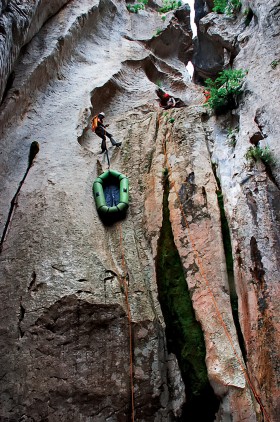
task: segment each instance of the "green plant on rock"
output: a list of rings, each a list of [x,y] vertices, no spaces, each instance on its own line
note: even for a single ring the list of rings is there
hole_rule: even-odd
[[[182,4],[181,0],[163,0],[163,5],[162,7],[158,9],[159,13],[166,13],[172,10],[176,10],[178,8],[182,6]]]
[[[128,11],[132,13],[138,13],[139,10],[143,10],[144,9],[144,5],[140,3],[137,3],[133,5],[129,4],[127,4],[127,7],[126,5]]]
[[[225,13],[225,11],[227,4],[227,0],[214,0],[214,4],[213,11],[217,13]]]
[[[126,5],[128,11],[132,13],[138,13],[139,10],[144,10],[146,5],[148,4],[148,0],[139,0],[139,3],[129,4]]]
[[[247,151],[245,155],[246,160],[249,161],[253,162],[262,161],[265,165],[269,165],[269,166],[275,163],[275,158],[274,158],[272,153],[270,150],[269,146],[262,147],[258,145],[256,146],[251,146]]]
[[[275,69],[278,65],[280,63],[280,59],[276,59],[278,60],[273,60],[270,64],[270,66],[273,68],[271,69]]]
[[[247,72],[241,69],[229,69],[227,70],[223,70],[215,80],[208,78],[205,82],[206,90],[210,92],[210,97],[204,105],[209,107],[218,113],[226,111],[233,109],[237,107],[237,99],[238,95],[242,92],[242,88],[243,82]]]
[[[153,39],[160,35],[163,31],[163,29],[157,28],[156,33],[155,31],[155,35],[154,33],[152,37]]]
[[[240,9],[242,4],[241,3],[239,0],[214,0],[214,5],[213,10],[214,12],[228,15],[232,15],[237,13]]]

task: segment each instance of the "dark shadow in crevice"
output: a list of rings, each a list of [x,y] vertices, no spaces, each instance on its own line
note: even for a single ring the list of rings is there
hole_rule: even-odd
[[[248,8],[246,12],[245,23],[246,28],[248,26],[249,26],[254,16],[254,14],[251,8]]]
[[[203,334],[200,324],[196,319],[192,304],[190,293],[187,286],[184,271],[178,251],[174,242],[168,207],[169,186],[168,175],[165,175],[164,184],[163,209],[163,220],[162,227],[158,243],[158,248],[156,262],[156,271],[158,287],[158,296],[166,326],[166,336],[168,352],[176,355],[185,387],[186,397],[186,402],[183,407],[181,416],[175,419],[180,422],[188,420],[195,421],[213,422],[219,406],[219,400],[215,395],[209,382],[205,361],[205,346]],[[193,271],[198,271],[196,266]]]
[[[279,185],[272,172],[272,171],[271,167],[267,164],[263,163],[265,164],[266,172],[266,173],[268,177],[278,190],[280,190],[280,189]]]
[[[9,211],[8,215],[0,242],[0,253],[2,252],[3,246],[7,233],[9,227],[11,222],[14,210],[17,204],[17,199],[23,184],[32,165],[33,161],[35,157],[39,151],[39,144],[37,141],[33,141],[30,146],[28,162],[28,166],[26,171],[22,179],[19,184],[18,188],[11,202]]]
[[[2,99],[0,105],[1,106],[6,98],[9,91],[12,88],[15,77],[15,73],[16,72],[12,71],[9,76],[7,80],[6,86],[4,91]]]
[[[220,213],[221,225],[222,236],[223,240],[223,244],[226,261],[226,265],[229,285],[230,295],[230,300],[232,311],[233,318],[235,325],[237,333],[239,344],[243,357],[243,358],[246,363],[247,355],[243,336],[239,320],[238,309],[238,297],[236,292],[234,275],[233,258],[231,240],[230,232],[228,223],[227,218],[225,213],[223,196],[221,188],[220,181],[217,175],[215,165],[212,165],[213,172],[216,180],[218,189],[216,191]]]

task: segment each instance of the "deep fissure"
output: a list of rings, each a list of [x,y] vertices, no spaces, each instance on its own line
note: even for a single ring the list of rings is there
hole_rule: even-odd
[[[21,181],[20,182],[15,194],[11,201],[9,212],[7,218],[2,235],[0,242],[0,254],[2,251],[3,246],[10,224],[12,219],[13,213],[17,203],[17,199],[23,184],[32,165],[33,161],[35,157],[39,151],[39,144],[37,141],[33,141],[30,146],[28,162],[28,166],[26,171]]]
[[[184,271],[177,248],[174,242],[168,205],[169,187],[168,175],[166,174],[164,178],[163,211],[163,219],[161,231],[158,243],[158,251],[156,263],[156,268],[158,288],[158,296],[166,326],[166,336],[168,352],[176,354],[185,387],[186,395],[186,402],[183,407],[183,411],[181,416],[177,418],[177,421],[193,420],[202,420],[205,422],[212,422],[219,407],[219,401],[213,391],[208,379],[205,361],[205,346],[202,329],[195,317],[191,299],[186,282]]]
[[[228,223],[227,218],[225,213],[223,195],[219,178],[218,178],[215,165],[213,164],[212,166],[217,185],[216,193],[220,212],[221,226],[222,235],[224,251],[226,260],[226,264],[229,286],[230,296],[230,300],[232,311],[233,318],[237,333],[239,344],[243,357],[246,363],[246,352],[244,340],[239,320],[238,311],[238,297],[236,292],[234,276],[233,258],[230,232]]]

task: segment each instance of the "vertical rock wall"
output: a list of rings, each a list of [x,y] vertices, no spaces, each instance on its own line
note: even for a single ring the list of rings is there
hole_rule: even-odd
[[[211,147],[212,159],[218,166],[218,172],[225,200],[225,207],[230,225],[234,263],[235,282],[239,300],[239,317],[245,344],[248,372],[257,396],[260,400],[265,420],[276,421],[279,417],[279,366],[279,308],[278,304],[279,290],[279,155],[279,123],[276,116],[280,106],[277,85],[280,69],[278,65],[280,56],[279,43],[279,6],[272,2],[243,2],[241,10],[235,17],[227,17],[223,15],[209,14],[200,21],[200,27],[209,41],[224,48],[225,56],[234,53],[233,66],[248,71],[239,108],[231,113],[210,120],[214,128]],[[268,147],[274,159],[274,164],[248,162],[244,156],[249,147],[257,144],[263,148]],[[236,138],[233,145],[228,136],[230,130],[235,130]]]
[[[4,49],[1,58],[11,63],[9,69],[2,66],[3,82],[14,71],[0,109],[1,139],[1,275],[0,280],[2,303],[0,325],[2,356],[0,380],[1,396],[0,416],[3,420],[102,421],[130,421],[133,407],[136,421],[168,421],[180,419],[184,402],[188,403],[176,357],[168,351],[165,338],[165,327],[157,292],[156,261],[163,215],[163,176],[167,171],[170,188],[168,201],[174,241],[181,259],[196,318],[202,328],[206,350],[206,364],[209,381],[220,403],[215,421],[254,421],[261,420],[261,411],[243,371],[247,363],[251,381],[271,421],[276,421],[277,297],[279,225],[278,212],[278,164],[269,172],[263,167],[245,168],[244,154],[254,134],[259,131],[278,157],[276,112],[278,100],[272,80],[280,68],[272,69],[269,63],[278,57],[276,47],[271,51],[265,68],[263,59],[270,43],[277,39],[278,27],[271,17],[278,10],[260,2],[250,5],[255,15],[248,28],[243,25],[242,17],[223,26],[223,18],[213,14],[205,16],[200,23],[205,39],[214,40],[224,57],[231,57],[235,65],[249,69],[244,98],[233,116],[216,117],[203,108],[202,88],[192,83],[185,67],[193,52],[188,7],[167,15],[165,20],[153,9],[147,8],[137,14],[129,14],[123,1],[71,1],[45,6],[42,1],[31,5],[25,38],[13,43],[15,50]],[[126,174],[130,181],[130,206],[126,219],[110,226],[103,225],[96,211],[92,196],[92,182],[107,166],[106,157],[100,155],[100,139],[89,130],[91,116],[102,110],[106,113],[109,129],[122,144],[120,150],[108,145],[111,167]],[[232,315],[215,179],[212,168],[213,161],[217,164],[231,233],[240,319],[247,355],[243,361]],[[186,107],[165,112],[159,110],[154,91],[159,80],[165,89],[185,101]],[[234,152],[227,144],[227,128],[238,125],[240,130]],[[34,140],[40,147],[30,167],[27,160]],[[200,55],[201,65],[195,68],[199,79],[208,73]],[[240,32],[237,46],[231,35],[237,27]],[[10,2],[21,15],[23,9],[15,2]],[[7,5],[2,1],[2,18],[7,12]],[[125,294],[125,282],[128,287],[128,303]],[[256,36],[261,47],[255,48]],[[15,11],[12,18],[19,22]]]
[[[165,41],[152,40],[149,49],[146,44],[160,25],[191,44],[189,33],[185,33],[168,18],[164,24],[158,14],[144,12],[131,18],[122,2],[72,1],[44,25],[22,52],[14,69],[15,77],[1,108],[2,149],[1,186],[1,227],[3,235],[1,245],[1,296],[4,304],[1,313],[1,420],[130,420],[134,404],[136,421],[171,420],[180,414],[185,395],[176,358],[167,352],[160,306],[157,300],[154,263],[142,220],[144,195],[155,144],[156,116],[145,111],[148,101],[153,99],[156,80],[162,78],[182,88],[181,73],[172,63],[180,62],[182,70],[188,76],[178,58],[179,49],[170,56],[170,65],[153,56],[151,49],[164,50]],[[92,195],[92,182],[107,165],[105,158],[99,155],[100,141],[90,130],[90,115],[102,108],[108,115],[112,132],[124,142],[122,150],[109,149],[112,167],[128,174],[131,184],[130,212],[126,220],[109,227],[103,225],[97,214]],[[39,150],[30,169],[28,163],[30,146],[35,140],[39,145]],[[124,279],[129,287],[128,305],[125,298]],[[132,29],[133,19],[137,20],[136,31]],[[129,375],[133,369],[133,386]]]

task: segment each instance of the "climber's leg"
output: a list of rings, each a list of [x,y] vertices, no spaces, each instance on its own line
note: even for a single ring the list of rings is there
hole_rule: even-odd
[[[110,134],[107,132],[106,134],[109,138],[113,146],[117,146],[117,147],[121,146],[121,142],[118,142],[114,139],[112,134]]]
[[[107,150],[106,141],[106,137],[104,128],[100,127],[98,127],[97,129],[96,127],[95,133],[102,139],[101,146],[101,153],[103,153]]]
[[[102,139],[101,146],[101,152],[104,153],[107,149],[106,143],[106,139],[105,135]]]

